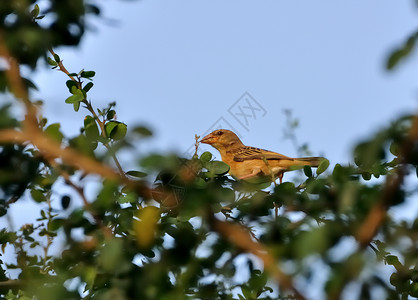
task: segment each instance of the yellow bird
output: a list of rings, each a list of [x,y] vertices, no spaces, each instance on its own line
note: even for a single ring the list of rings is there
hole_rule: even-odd
[[[282,184],[283,172],[294,170],[304,166],[308,166],[317,167],[324,158],[320,157],[312,157],[294,158],[288,157],[278,153],[262,149],[244,145],[235,133],[229,130],[224,129],[220,129],[214,131],[203,138],[200,142],[211,145],[219,151],[221,155],[222,161],[230,166],[229,174],[238,179],[266,178],[270,177],[274,182],[278,177]]]

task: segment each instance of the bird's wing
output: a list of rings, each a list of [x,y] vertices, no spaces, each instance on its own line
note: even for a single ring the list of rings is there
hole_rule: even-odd
[[[294,160],[294,159],[275,152],[270,151],[258,148],[247,146],[241,148],[236,152],[234,154],[234,161],[241,162],[239,161],[250,160],[254,160],[258,159],[262,160],[266,159],[267,160]]]

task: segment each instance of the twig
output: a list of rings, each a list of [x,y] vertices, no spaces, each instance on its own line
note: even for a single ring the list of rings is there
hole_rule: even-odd
[[[53,242],[53,240],[50,234],[48,234],[46,235],[47,239],[47,243],[43,248],[44,253],[43,264],[43,270],[46,274],[48,271],[47,263],[48,261],[48,255],[49,249]],[[48,207],[48,215],[47,213],[48,219],[48,223],[52,221],[53,218],[52,213],[52,207],[51,203],[50,192],[49,192],[46,198]]]
[[[66,74],[66,75],[70,77],[70,79],[77,83],[79,89],[80,88],[81,90],[81,82],[77,81],[73,76],[70,76],[70,72],[66,69],[61,60],[58,62],[57,63],[60,71],[61,71]],[[56,54],[52,48],[48,48],[48,50],[54,57]]]
[[[197,156],[198,149],[200,142],[199,143],[200,135],[199,137],[196,133],[195,135],[195,151],[194,156]]]
[[[103,224],[103,220],[92,210],[90,204],[87,199],[84,193],[84,189],[81,187],[76,185],[71,179],[68,173],[60,168],[60,174],[64,177],[65,181],[66,184],[70,186],[78,193],[82,200],[84,208],[91,214],[94,219],[96,223],[101,229],[105,236],[110,237],[112,234],[110,229]]]

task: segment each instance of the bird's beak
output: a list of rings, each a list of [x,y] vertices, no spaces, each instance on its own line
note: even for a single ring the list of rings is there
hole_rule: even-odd
[[[212,144],[216,142],[216,137],[214,136],[211,133],[209,134],[202,138],[200,142],[203,143],[208,144]]]

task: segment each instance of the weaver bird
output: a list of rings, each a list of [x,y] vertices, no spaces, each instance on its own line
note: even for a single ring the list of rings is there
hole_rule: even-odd
[[[220,129],[214,131],[203,138],[200,142],[211,145],[219,151],[221,155],[222,161],[230,166],[229,174],[238,179],[267,178],[271,178],[273,182],[278,178],[282,184],[283,172],[294,170],[305,166],[317,167],[323,159],[322,157],[313,157],[293,158],[274,152],[249,146],[245,146],[234,132],[224,129]]]

